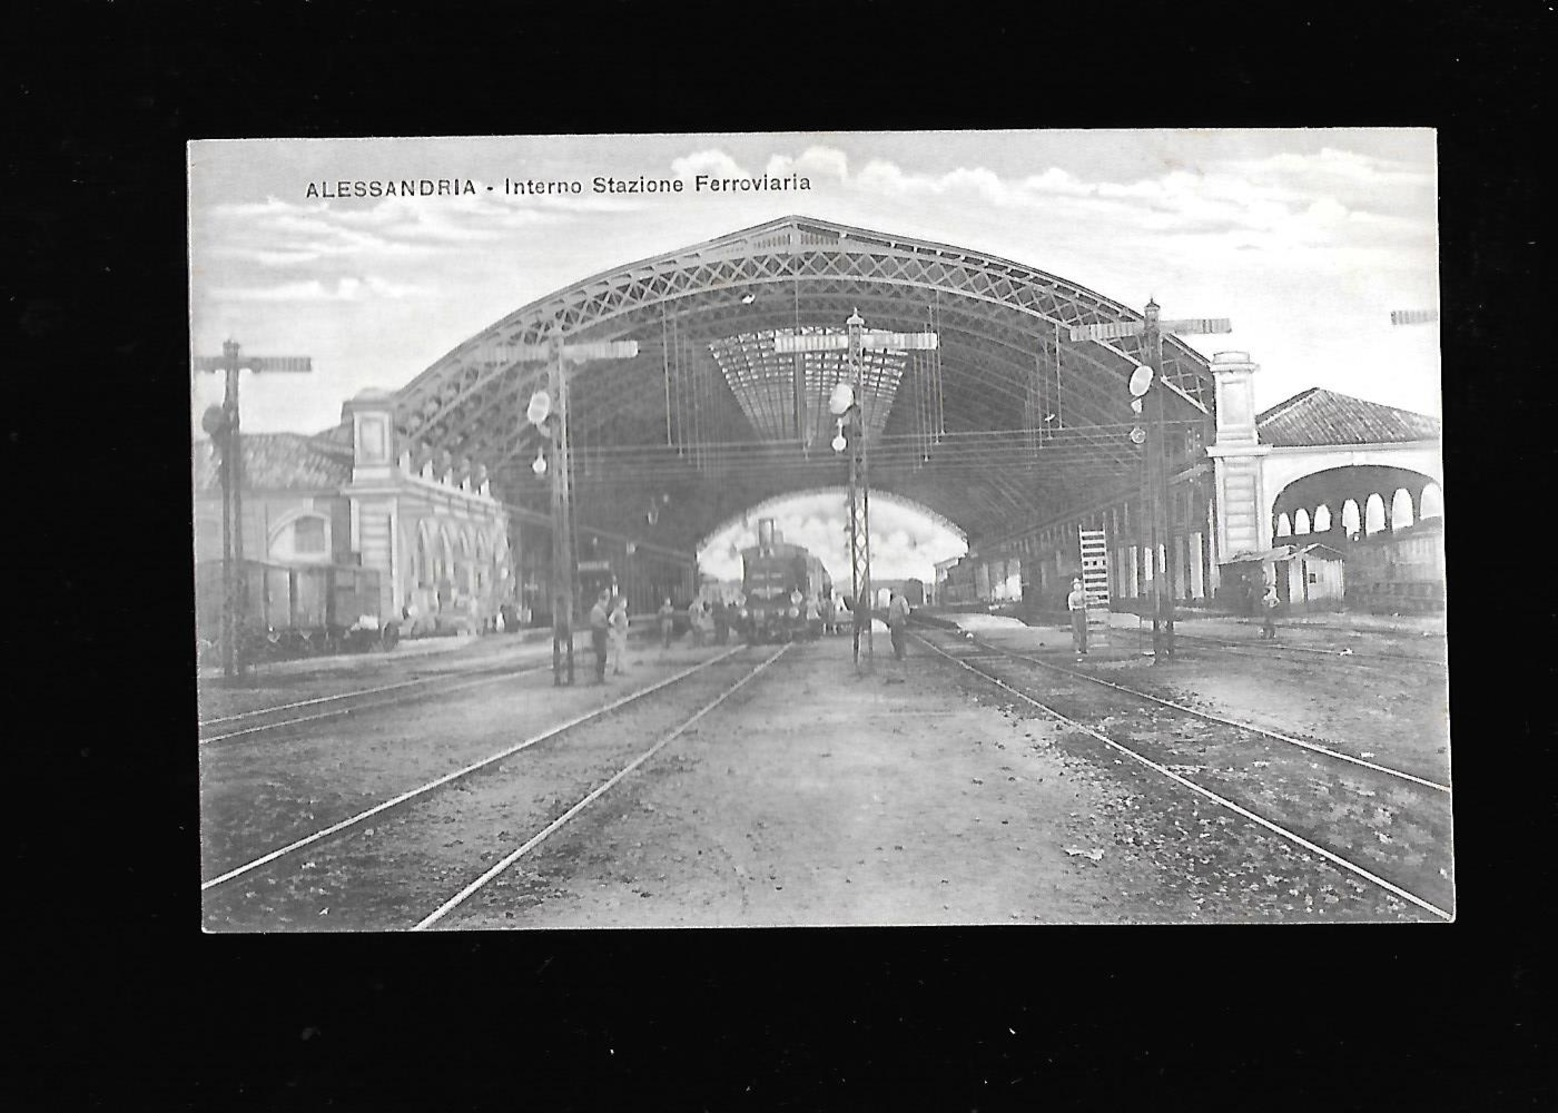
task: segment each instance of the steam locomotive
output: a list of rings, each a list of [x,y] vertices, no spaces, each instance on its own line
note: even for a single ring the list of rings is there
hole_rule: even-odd
[[[833,582],[822,562],[803,547],[785,543],[770,518],[759,521],[757,544],[742,550],[743,576],[741,593],[735,598],[736,624],[749,643],[787,642],[802,636],[816,639],[833,620]]]

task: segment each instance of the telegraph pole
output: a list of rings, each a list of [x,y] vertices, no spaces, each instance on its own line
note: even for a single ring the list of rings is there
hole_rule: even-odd
[[[239,645],[247,598],[243,567],[242,516],[242,455],[239,409],[239,375],[241,368],[254,372],[311,372],[311,357],[243,357],[238,341],[224,341],[222,357],[197,357],[194,362],[196,371],[225,373],[223,405],[207,409],[201,425],[221,451],[219,476],[223,495],[223,600],[222,623],[223,673],[228,679],[238,676],[245,668]]]
[[[863,320],[856,309],[846,321],[848,344],[848,364],[855,403],[852,446],[848,486],[850,513],[852,571],[857,608],[863,600],[865,605],[866,663],[874,665],[874,625],[871,611],[874,606],[871,582],[869,509],[869,484],[866,427],[863,417],[863,398],[861,392],[863,377]],[[859,663],[861,624],[857,618],[853,634],[853,656]]]
[[[531,469],[540,477],[551,469],[553,648],[554,687],[574,684],[574,655],[573,626],[575,603],[575,556],[573,550],[573,497],[571,481],[571,443],[568,422],[567,362],[572,361],[635,358],[638,354],[638,341],[568,343],[557,326],[545,345],[517,345],[515,355],[520,360],[548,361],[552,395],[544,388],[537,388],[526,411],[530,422],[549,435],[553,461],[550,466],[539,452]]]
[[[1172,658],[1175,653],[1174,638],[1174,601],[1173,582],[1170,572],[1173,548],[1172,524],[1173,518],[1167,472],[1167,440],[1164,428],[1165,411],[1160,373],[1147,392],[1149,434],[1146,449],[1149,506],[1152,510],[1151,542],[1154,567],[1153,592],[1153,647],[1155,664],[1160,657]],[[1150,367],[1161,372],[1163,365],[1163,349],[1158,304],[1150,298],[1144,309],[1143,345]]]
[[[836,386],[829,401],[829,410],[850,433],[834,439],[834,449],[842,452],[841,438],[849,450],[848,516],[854,601],[853,652],[855,666],[859,668],[861,644],[860,635],[863,618],[867,665],[874,665],[874,638],[872,616],[869,517],[869,481],[867,447],[867,425],[863,415],[864,351],[867,347],[898,350],[937,349],[940,340],[936,332],[902,333],[866,329],[857,308],[846,321],[846,334],[780,334],[775,337],[775,353],[845,351],[849,378]]]
[[[1144,411],[1145,431],[1139,426],[1131,431],[1132,442],[1146,445],[1142,475],[1143,521],[1153,568],[1153,650],[1155,666],[1174,655],[1174,557],[1172,492],[1168,474],[1163,341],[1164,333],[1179,335],[1229,333],[1232,329],[1229,319],[1185,319],[1162,321],[1158,304],[1149,297],[1142,322],[1104,323],[1070,328],[1071,341],[1105,341],[1132,336],[1142,336],[1142,353],[1149,364],[1138,366],[1131,378],[1131,393],[1144,408],[1133,402],[1133,410]]]
[[[574,684],[574,646],[572,625],[575,611],[574,588],[573,519],[570,442],[568,422],[568,398],[567,371],[561,336],[557,334],[552,339],[553,364],[552,379],[556,395],[556,419],[552,433],[554,464],[551,486],[551,507],[553,526],[553,641],[554,686],[564,685],[563,677],[566,672],[566,686]]]

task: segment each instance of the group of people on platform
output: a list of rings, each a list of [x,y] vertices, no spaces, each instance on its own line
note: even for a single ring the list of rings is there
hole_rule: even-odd
[[[624,675],[629,625],[628,601],[625,596],[601,589],[589,615],[592,648],[595,658],[597,684],[604,684],[609,665],[612,675]],[[723,646],[729,641],[733,607],[719,599],[705,600],[700,595],[688,606],[688,620],[693,646],[698,647],[709,641]],[[899,590],[892,590],[887,619],[895,659],[901,660],[905,657],[910,609],[907,600]],[[669,648],[674,634],[676,609],[668,596],[656,613],[663,648]]]
[[[628,603],[625,596],[612,594],[609,589],[601,589],[589,615],[592,648],[595,658],[597,684],[604,684],[609,659],[613,675],[624,675],[629,624]]]
[[[1281,603],[1275,582],[1265,581],[1263,590],[1257,590],[1254,579],[1246,578],[1243,587],[1244,603],[1247,612],[1259,614],[1262,622],[1261,638],[1272,639],[1276,634],[1276,617]],[[1073,579],[1072,588],[1067,597],[1067,605],[1071,626],[1073,649],[1079,657],[1088,655],[1087,607],[1088,603],[1082,578]]]

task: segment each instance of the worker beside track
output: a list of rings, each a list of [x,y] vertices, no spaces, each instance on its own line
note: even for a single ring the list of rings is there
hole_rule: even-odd
[[[599,593],[598,598],[589,615],[592,646],[596,662],[596,682],[604,685],[608,653],[608,642],[610,625],[608,604],[611,596],[609,590],[603,588]]]
[[[1087,652],[1087,600],[1082,578],[1074,578],[1072,584],[1072,588],[1067,598],[1067,603],[1071,624],[1073,648],[1079,656],[1085,656]]]

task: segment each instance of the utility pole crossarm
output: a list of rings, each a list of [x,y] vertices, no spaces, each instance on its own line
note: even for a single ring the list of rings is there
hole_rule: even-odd
[[[1088,340],[1101,341],[1141,335],[1148,330],[1145,322],[1127,323],[1101,323],[1070,328],[1070,340],[1074,342]],[[1226,318],[1188,318],[1175,320],[1166,320],[1158,322],[1158,329],[1165,335],[1202,335],[1232,332],[1231,320]]]
[[[560,347],[563,359],[575,361],[633,358],[639,356],[639,343],[635,340],[621,341],[608,341],[565,343]],[[518,360],[539,361],[551,359],[557,351],[549,345],[520,345],[511,347],[510,351]]]
[[[205,356],[194,358],[194,370],[201,372],[226,372],[235,358],[237,370],[255,373],[308,373],[313,371],[310,357],[293,356],[243,357],[234,358]]]

